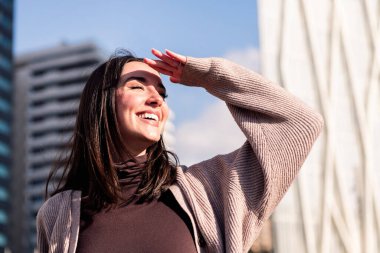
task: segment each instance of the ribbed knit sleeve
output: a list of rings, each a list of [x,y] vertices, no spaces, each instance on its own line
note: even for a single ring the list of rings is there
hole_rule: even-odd
[[[247,140],[239,149],[226,155],[219,155],[213,158],[180,170],[178,177],[178,183],[183,193],[188,200],[201,234],[205,239],[208,249],[212,252],[247,252],[260,231],[264,222],[270,215],[293,181],[321,130],[323,123],[321,116],[285,90],[265,79],[256,73],[224,59],[212,58],[202,59],[188,58],[181,81],[187,85],[204,87],[208,92],[225,101],[236,122],[246,136]],[[215,125],[216,132],[219,127]]]
[[[64,191],[48,199],[38,211],[36,222],[37,232],[37,248],[39,253],[74,253],[76,249],[79,232],[80,203],[81,197],[81,193],[78,191]]]

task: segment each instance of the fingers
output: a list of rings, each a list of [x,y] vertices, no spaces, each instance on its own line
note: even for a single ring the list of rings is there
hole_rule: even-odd
[[[180,83],[180,79],[182,75],[183,70],[186,63],[187,59],[185,56],[175,53],[169,50],[165,50],[165,54],[160,51],[156,49],[152,49],[151,51],[153,55],[157,57],[159,59],[157,60],[153,60],[148,58],[144,58],[144,62],[154,69],[162,74],[168,75],[173,83]]]
[[[162,69],[157,67],[153,67],[154,69],[160,73],[168,76],[172,76],[173,74],[174,73],[165,69]]]
[[[159,68],[167,70],[173,72],[177,69],[176,68],[163,61],[159,60],[154,60],[146,58],[144,58],[144,62],[152,67],[157,68]]]
[[[164,54],[158,50],[154,49],[152,49],[152,54],[155,55],[155,56],[168,64],[173,67],[178,67],[179,63],[179,61],[176,61],[176,60],[172,58],[167,55]]]
[[[144,62],[157,71],[163,74],[170,76],[172,76],[175,69],[166,63],[159,60],[153,60],[146,58],[144,58]]]
[[[156,56],[158,58],[164,61],[174,67],[178,67],[185,64],[187,60],[186,56],[181,55],[173,52],[167,49],[165,49],[165,54],[158,50],[153,48],[152,50],[152,54]]]
[[[165,51],[167,54],[167,55],[183,64],[185,64],[187,60],[186,56],[181,55],[173,52],[167,49],[165,49]]]

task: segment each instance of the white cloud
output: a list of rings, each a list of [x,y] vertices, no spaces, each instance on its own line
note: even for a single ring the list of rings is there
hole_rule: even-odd
[[[198,118],[190,121],[184,122],[178,126],[177,130],[174,131],[175,142],[173,146],[175,151],[179,157],[181,163],[185,165],[190,165],[212,157],[218,154],[223,154],[228,153],[240,147],[246,139],[244,135],[238,127],[224,102],[220,101],[205,108]],[[259,71],[259,53],[257,49],[251,47],[240,50],[233,50],[226,53],[225,58],[226,58],[255,71]]]
[[[250,69],[255,71],[259,71],[260,67],[260,54],[258,48],[249,47],[248,48],[235,50],[228,51],[225,55],[225,58],[244,66]]]
[[[181,164],[190,165],[212,157],[218,154],[228,153],[240,147],[245,142],[245,137],[235,122],[226,106],[224,102],[219,102],[208,107],[203,112],[197,119],[181,124],[175,132],[175,142],[174,149],[179,157]]]

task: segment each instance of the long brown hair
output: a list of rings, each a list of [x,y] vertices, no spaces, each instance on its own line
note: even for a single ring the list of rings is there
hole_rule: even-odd
[[[122,141],[116,115],[115,102],[115,94],[123,67],[127,63],[133,61],[142,61],[141,57],[137,58],[127,51],[116,54],[98,67],[91,74],[82,93],[74,131],[70,144],[70,150],[68,155],[62,157],[50,173],[48,179],[45,190],[46,196],[48,196],[49,183],[57,182],[50,196],[66,190],[82,190],[82,201],[86,199],[87,207],[95,212],[119,202],[122,198],[115,165],[115,150],[118,158],[122,157],[121,150],[125,150],[126,143]],[[162,138],[147,149],[147,162],[136,194],[140,201],[148,201],[157,197],[175,181],[178,159],[175,154],[166,150]]]

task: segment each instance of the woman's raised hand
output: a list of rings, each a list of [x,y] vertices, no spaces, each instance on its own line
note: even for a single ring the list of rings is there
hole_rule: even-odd
[[[179,83],[181,78],[184,66],[185,65],[187,60],[186,56],[181,55],[173,52],[169,50],[165,50],[165,54],[160,51],[155,49],[152,49],[152,54],[158,58],[160,59],[158,60],[151,60],[153,59],[144,58],[144,62],[154,69],[161,73],[169,76],[170,77],[170,81],[174,83]]]

